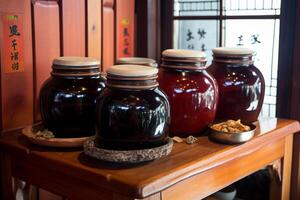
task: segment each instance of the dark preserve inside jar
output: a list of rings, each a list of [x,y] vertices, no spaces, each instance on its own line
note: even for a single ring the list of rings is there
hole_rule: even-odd
[[[105,86],[105,80],[100,76],[99,67],[100,63],[96,59],[81,57],[60,57],[53,61],[51,76],[43,85],[40,91],[40,111],[43,123],[47,128],[55,134],[55,137],[61,138],[82,137],[95,135],[95,121],[96,99]]]
[[[240,48],[217,48],[213,50],[213,56],[214,58],[212,64],[209,68],[209,72],[215,77],[218,82],[219,90],[219,100],[217,114],[217,119],[240,119],[247,122],[251,122],[256,121],[258,117],[263,104],[265,85],[264,79],[262,74],[253,64],[252,56],[254,52],[248,49]]]
[[[171,118],[170,135],[176,136],[186,137],[190,135],[198,136],[203,134],[204,131],[208,124],[213,122],[216,113],[218,93],[217,83],[214,79],[206,70],[206,60],[204,52],[185,50],[177,50],[171,49],[169,50],[165,50],[162,54],[162,60],[159,72],[159,81],[160,87],[168,96],[171,108]]]
[[[142,149],[156,147],[165,144],[168,138],[170,118],[169,104],[167,98],[163,92],[159,90],[157,80],[157,69],[151,67],[132,65],[117,65],[112,67],[108,70],[107,77],[107,86],[99,96],[97,107],[97,115],[96,128],[97,132],[96,139],[96,145],[102,148],[120,150]]]

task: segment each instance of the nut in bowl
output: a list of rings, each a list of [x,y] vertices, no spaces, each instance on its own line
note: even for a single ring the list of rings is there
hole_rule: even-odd
[[[226,120],[228,121],[223,121],[216,123],[211,124],[209,127],[210,132],[209,137],[211,140],[227,144],[237,144],[246,142],[253,138],[256,128],[256,126],[251,123],[242,122],[239,120]]]

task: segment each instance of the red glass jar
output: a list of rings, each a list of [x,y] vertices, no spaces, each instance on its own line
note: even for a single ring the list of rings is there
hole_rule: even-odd
[[[161,64],[159,72],[159,80],[160,88],[167,94],[171,108],[171,117],[170,134],[178,136],[185,137],[192,135],[196,136],[201,135],[208,124],[214,121],[217,106],[218,92],[217,84],[215,80],[206,70],[206,62],[205,53],[198,51],[169,49],[164,51],[162,54]]]
[[[251,122],[256,121],[262,107],[264,97],[265,83],[262,73],[253,65],[253,61],[252,59],[254,52],[248,49],[242,48],[220,48],[222,47],[213,49],[213,61],[208,71],[216,78],[219,88],[219,98],[217,114],[217,119],[240,119],[247,122]]]
[[[98,60],[92,58],[80,57],[59,57],[61,58],[54,59],[52,67],[51,77],[44,83],[40,91],[40,111],[43,123],[48,130],[52,131],[57,138],[68,138],[83,137],[95,135],[95,121],[96,99],[105,86],[105,79],[101,77],[99,69],[100,63]]]

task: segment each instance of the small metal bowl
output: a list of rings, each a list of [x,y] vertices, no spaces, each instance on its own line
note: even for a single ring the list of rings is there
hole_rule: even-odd
[[[232,133],[220,131],[215,130],[210,127],[214,124],[211,124],[209,127],[209,139],[211,139],[213,141],[219,142],[225,144],[237,144],[244,143],[252,139],[255,133],[256,127],[256,126],[251,123],[247,123],[243,122],[241,123],[250,127],[250,131],[243,132],[237,133]]]

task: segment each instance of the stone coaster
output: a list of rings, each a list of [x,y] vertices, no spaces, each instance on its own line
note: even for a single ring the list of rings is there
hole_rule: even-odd
[[[146,149],[134,150],[112,150],[99,148],[95,146],[94,139],[90,139],[84,143],[84,150],[85,154],[94,158],[101,160],[110,162],[125,163],[138,163],[147,161],[151,161],[168,155],[172,151],[173,143],[172,139],[169,139],[167,143],[164,145],[158,147]]]

